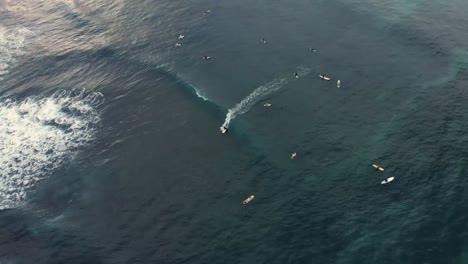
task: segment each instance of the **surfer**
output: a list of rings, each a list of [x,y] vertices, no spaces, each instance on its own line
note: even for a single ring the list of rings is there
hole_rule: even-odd
[[[266,103],[265,102],[264,107],[270,107],[271,105],[271,103]]]
[[[211,11],[212,10],[208,10],[204,12],[204,15],[206,15],[210,13]]]
[[[290,157],[291,160],[295,158],[297,155],[297,153],[295,152],[291,154],[291,159]]]
[[[386,179],[381,182],[381,184],[386,184],[391,182],[396,178],[392,177],[390,177]]]
[[[206,56],[202,57],[206,60],[210,60],[211,58],[212,57]]]
[[[179,39],[182,39],[186,36],[183,35],[179,35]]]
[[[180,43],[176,43],[175,45],[176,47],[180,47],[182,45]]]
[[[254,199],[254,195],[249,196],[248,198],[243,201],[243,203],[244,205],[248,203]]]
[[[384,171],[384,168],[378,165],[374,164],[371,165],[374,167],[374,168],[379,170],[380,171]]]
[[[320,74],[319,77],[323,80],[330,81],[331,80],[330,77],[325,76],[324,74]]]
[[[224,126],[222,127],[221,128],[221,132],[222,134],[226,134],[228,131],[228,127]]]
[[[295,78],[299,78],[299,77],[298,73],[293,74],[295,75]]]
[[[341,82],[339,79],[337,82],[337,88],[340,88],[341,84]]]
[[[262,43],[266,43],[266,40],[263,38],[261,39]]]
[[[318,51],[314,48],[309,48],[309,51],[311,52],[315,52]]]

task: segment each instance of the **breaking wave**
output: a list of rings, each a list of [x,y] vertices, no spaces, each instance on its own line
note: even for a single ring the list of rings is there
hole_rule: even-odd
[[[81,147],[91,142],[94,138],[97,126],[101,122],[97,108],[104,100],[102,93],[87,93],[83,90],[69,92],[61,90],[49,97],[43,98],[30,97],[21,101],[5,98],[0,99],[0,209],[15,207],[26,198],[27,191],[52,171],[74,156]]]

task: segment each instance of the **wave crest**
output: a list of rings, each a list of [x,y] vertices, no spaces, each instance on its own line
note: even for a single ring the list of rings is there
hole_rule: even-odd
[[[8,69],[14,61],[14,57],[21,54],[24,46],[26,46],[27,41],[27,37],[34,34],[33,32],[26,28],[22,27],[17,28],[13,29],[8,29],[4,27],[0,26],[0,81],[2,78],[2,76],[8,73]]]

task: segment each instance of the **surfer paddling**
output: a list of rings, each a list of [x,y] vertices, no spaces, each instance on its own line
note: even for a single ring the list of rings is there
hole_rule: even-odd
[[[390,177],[386,179],[381,182],[381,184],[386,184],[391,182],[396,178],[394,177]]]
[[[380,171],[384,171],[384,168],[378,165],[374,164],[371,165],[374,167],[374,168],[379,170]]]
[[[293,154],[292,152],[290,159],[292,160],[296,158],[297,154],[295,151]]]
[[[244,205],[248,203],[254,199],[254,195],[252,195],[250,196],[242,202]]]
[[[319,77],[323,80],[329,81],[332,79],[330,77],[323,75],[325,74],[320,74]]]

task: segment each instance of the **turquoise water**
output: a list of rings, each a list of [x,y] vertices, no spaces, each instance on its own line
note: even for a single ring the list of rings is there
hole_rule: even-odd
[[[192,1],[44,1],[0,1],[0,263],[394,263],[467,263],[466,249],[467,216],[465,136],[468,33],[465,28],[468,4],[463,1],[357,1]],[[223,136],[218,129],[228,119],[230,132]],[[380,181],[394,175],[394,182],[381,186]],[[241,202],[252,194],[256,198],[245,206]],[[383,173],[371,168],[374,163],[386,168]],[[331,76],[332,82],[320,80],[319,74]],[[295,160],[289,159],[292,152],[298,152]]]

